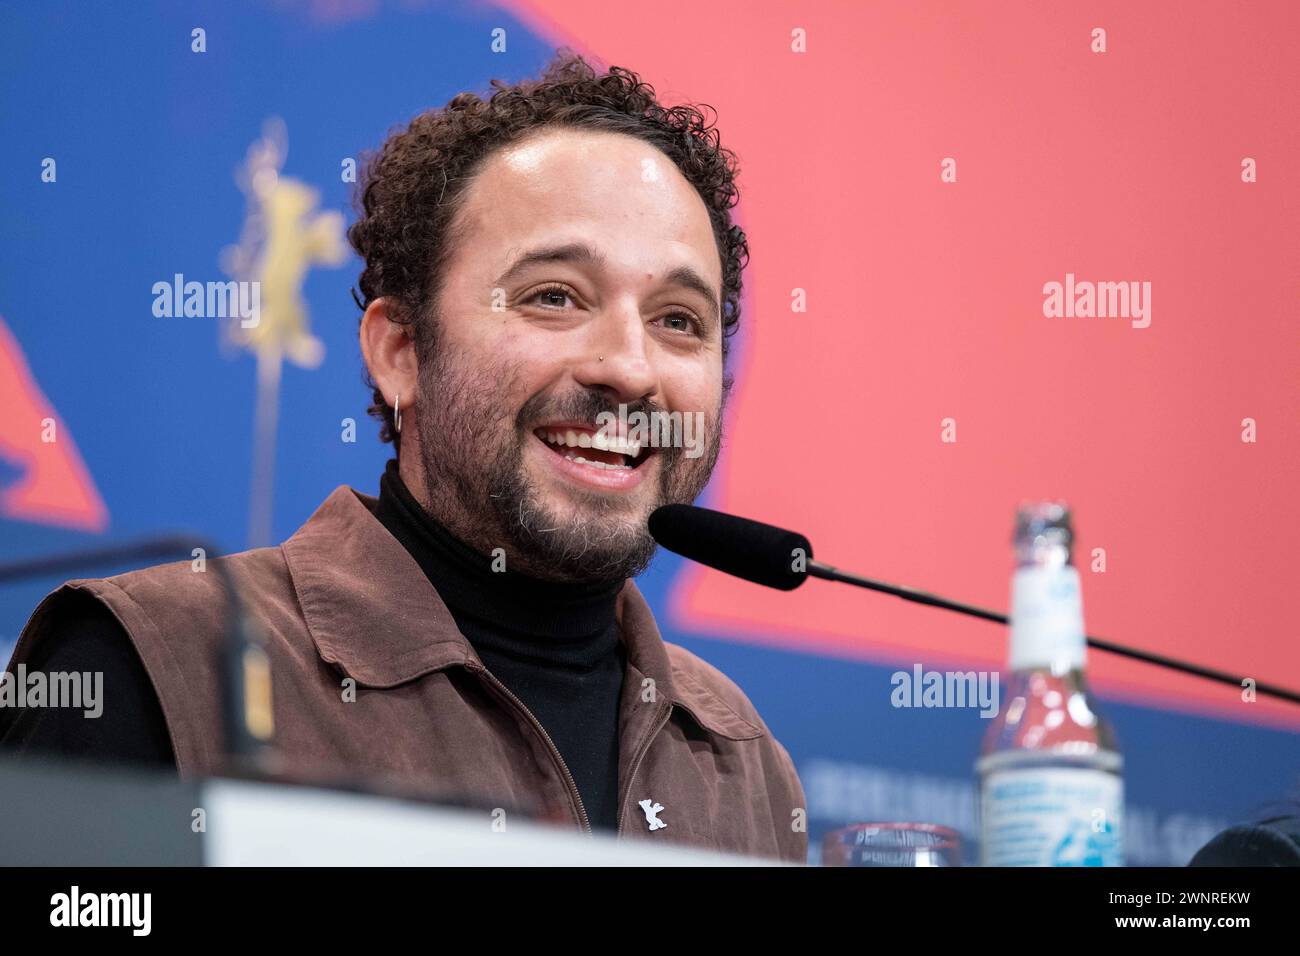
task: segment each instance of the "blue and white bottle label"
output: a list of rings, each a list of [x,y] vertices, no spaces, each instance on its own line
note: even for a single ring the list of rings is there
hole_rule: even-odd
[[[1094,769],[1053,767],[998,770],[986,775],[981,792],[983,859],[985,866],[1122,866],[1122,780],[1118,775]]]

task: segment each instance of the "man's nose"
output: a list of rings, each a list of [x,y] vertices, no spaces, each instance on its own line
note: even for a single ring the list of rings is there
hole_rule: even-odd
[[[600,317],[595,324],[583,356],[574,371],[574,378],[584,386],[608,389],[621,401],[630,402],[657,395],[659,383],[653,360],[653,347],[639,309],[629,305]]]

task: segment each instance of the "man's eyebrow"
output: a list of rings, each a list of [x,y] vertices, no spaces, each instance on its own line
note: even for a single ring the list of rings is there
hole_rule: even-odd
[[[711,311],[710,320],[715,321],[719,318],[720,308],[718,297],[710,283],[688,266],[680,266],[668,273],[666,279],[668,283],[684,287],[699,294],[708,301]]]
[[[517,258],[496,280],[496,286],[503,286],[534,265],[540,264],[566,262],[571,263],[588,263],[598,265],[604,264],[605,258],[602,254],[590,247],[581,243],[571,243],[541,248],[529,251]]]

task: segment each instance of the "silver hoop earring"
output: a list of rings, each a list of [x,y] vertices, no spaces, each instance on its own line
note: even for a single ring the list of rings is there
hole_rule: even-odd
[[[401,430],[401,418],[400,397],[400,393],[397,393],[394,400],[394,410],[395,414],[394,419],[395,429],[399,434]]]

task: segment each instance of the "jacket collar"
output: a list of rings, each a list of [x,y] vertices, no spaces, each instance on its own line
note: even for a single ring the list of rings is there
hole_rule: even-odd
[[[448,609],[413,558],[371,513],[374,500],[343,485],[335,489],[301,528],[281,546],[308,629],[321,659],[368,688],[387,689],[451,666],[484,666],[472,646],[458,629]],[[653,678],[655,689],[704,728],[729,739],[749,739],[762,733],[692,675],[674,667],[650,610],[635,584],[629,579],[619,597],[617,617],[627,654],[628,682],[635,677],[635,687],[625,687],[625,695],[639,689],[644,678]]]

